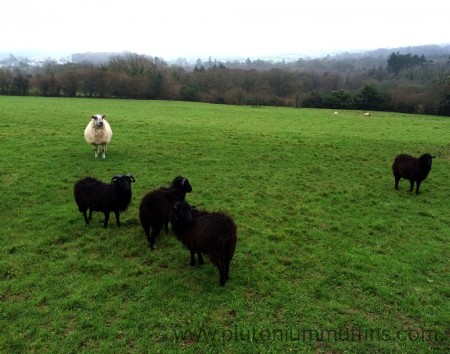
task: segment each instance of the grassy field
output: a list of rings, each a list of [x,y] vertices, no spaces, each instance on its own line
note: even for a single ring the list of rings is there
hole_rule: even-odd
[[[72,353],[87,352],[117,353],[168,352],[217,353],[297,352],[306,353],[444,353],[449,351],[449,312],[450,162],[450,119],[376,112],[368,119],[357,111],[341,111],[337,117],[327,110],[276,108],[255,108],[174,102],[85,99],[57,99],[0,97],[0,203],[2,223],[0,241],[0,352]],[[156,249],[151,253],[138,218],[138,206],[145,193],[161,185],[168,185],[176,175],[186,175],[194,189],[187,200],[207,210],[222,210],[232,215],[238,226],[238,243],[230,271],[231,278],[224,288],[218,287],[218,271],[206,258],[203,266],[189,267],[190,254],[170,233],[157,239]],[[108,182],[115,173],[132,173],[136,179],[131,207],[121,217],[122,227],[117,227],[113,216],[107,229],[102,229],[103,213],[94,213],[92,224],[86,225],[73,200],[73,183],[88,174]],[[391,165],[396,153],[420,154],[426,152],[436,155],[432,169],[418,196],[408,192],[410,182],[402,180],[399,191],[395,191]],[[84,142],[83,131],[93,113],[106,113],[114,134],[105,159],[94,159],[93,149]]]

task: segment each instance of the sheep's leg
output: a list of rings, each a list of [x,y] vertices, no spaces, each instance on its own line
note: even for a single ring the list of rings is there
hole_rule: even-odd
[[[83,213],[83,214],[86,224],[89,224],[89,221],[87,215],[87,209],[86,209],[82,211]]]
[[[104,213],[105,215],[104,224],[104,228],[107,228],[109,219],[110,213],[109,211],[105,211]]]
[[[204,264],[204,262],[201,252],[198,252],[197,254],[198,256],[199,264]]]
[[[154,248],[156,237],[160,232],[160,227],[158,226],[156,227],[150,227],[149,236],[148,240],[149,240],[150,245],[150,249],[152,249],[153,251]]]
[[[103,144],[102,147],[102,158],[105,159],[106,157],[106,144]]]
[[[416,195],[420,194],[419,193],[419,191],[420,183],[422,182],[418,181],[416,183]]]
[[[408,191],[412,192],[413,190],[414,185],[414,181],[412,180],[410,180],[410,190]]]
[[[400,189],[398,187],[399,182],[401,178],[401,177],[396,175],[395,178],[395,188],[396,190]]]
[[[227,260],[225,264],[225,280],[228,281],[229,279],[229,270],[230,260]]]
[[[99,148],[99,146],[98,145],[94,145],[94,152],[95,158],[98,158]]]
[[[119,228],[120,226],[120,212],[118,211],[114,211],[116,218],[116,223]]]
[[[190,266],[195,266],[195,252],[192,250],[190,250],[191,259]]]
[[[154,248],[154,239],[153,241],[151,236],[152,232],[152,227],[147,227],[147,225],[144,226],[144,231],[151,250],[155,249]]]
[[[93,220],[92,219],[93,209],[89,208],[89,221]]]
[[[151,235],[149,241],[150,245],[150,249],[154,250],[155,246],[155,237],[156,239],[154,232],[155,231],[150,228]]]
[[[218,268],[219,268],[220,280],[220,286],[224,286],[225,285],[226,277],[226,272],[225,268],[226,268],[225,264],[221,263],[219,263]]]

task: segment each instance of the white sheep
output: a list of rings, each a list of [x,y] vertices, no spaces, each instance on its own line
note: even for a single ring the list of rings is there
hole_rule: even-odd
[[[372,116],[371,115],[370,112],[367,112],[363,114],[363,116],[368,117]]]
[[[337,113],[339,112],[335,111],[334,114],[336,116],[339,114]]]
[[[107,145],[111,140],[112,136],[112,132],[111,128],[109,124],[105,119],[105,115],[96,114],[91,117],[92,119],[90,123],[87,126],[84,132],[84,136],[87,143],[94,146],[95,158],[98,158],[100,144],[102,147],[102,157],[105,158],[106,156]]]

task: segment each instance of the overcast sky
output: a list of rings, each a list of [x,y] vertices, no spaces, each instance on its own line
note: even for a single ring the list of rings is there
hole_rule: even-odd
[[[417,45],[450,43],[450,1],[446,0],[277,0],[268,1],[262,0],[100,0],[2,0],[0,7],[1,17],[0,52],[12,52],[22,50],[34,50],[51,53],[55,52],[126,51],[160,57],[167,60],[181,57],[188,58],[226,58],[230,57],[255,58],[292,54],[311,55],[349,51]]]

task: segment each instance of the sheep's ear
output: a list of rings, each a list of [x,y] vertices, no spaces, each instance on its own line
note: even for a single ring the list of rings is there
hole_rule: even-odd
[[[96,115],[92,115],[91,118],[93,119],[97,119],[97,116]]]
[[[436,158],[436,156],[432,156],[432,159]]]
[[[173,183],[181,183],[182,186],[184,182],[183,183],[184,178],[182,176],[178,176],[174,178]]]
[[[102,118],[105,119],[106,117],[106,115],[102,115]]]
[[[133,175],[129,174],[127,174],[128,178],[129,176],[131,180],[133,182],[135,182],[135,179]]]

